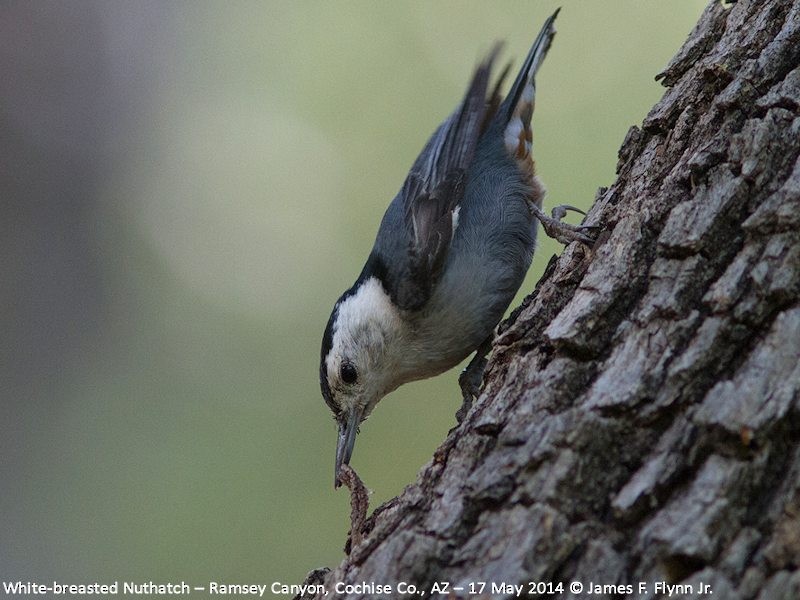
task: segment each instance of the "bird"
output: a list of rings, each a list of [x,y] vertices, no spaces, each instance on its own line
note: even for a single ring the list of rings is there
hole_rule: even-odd
[[[536,221],[541,222],[546,233],[563,243],[575,241],[592,245],[592,227],[576,227],[561,221],[567,210],[579,210],[566,204],[555,208],[550,217],[541,210],[545,189],[537,176],[532,155],[532,119],[536,89],[535,78],[555,35],[554,23],[560,8],[545,21],[507,95],[501,100],[500,88],[511,66],[505,68],[490,91],[490,77],[500,46],[496,45],[476,67],[462,101],[430,137],[383,216],[374,245],[355,283],[336,300],[323,335],[320,359],[321,392],[338,425],[334,485],[339,488],[341,465],[349,464],[359,428],[381,399],[405,383],[435,376],[454,367],[474,352],[475,356],[459,378],[464,403],[456,416],[460,422],[477,396],[496,327],[522,283],[532,259],[536,238]]]

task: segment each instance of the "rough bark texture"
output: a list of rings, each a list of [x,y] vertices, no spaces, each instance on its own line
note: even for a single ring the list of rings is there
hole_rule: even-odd
[[[481,397],[464,422],[453,430],[414,484],[376,511],[366,524],[364,539],[335,571],[316,571],[308,581],[324,581],[333,595],[333,582],[412,582],[424,590],[437,580],[466,585],[469,581],[622,583],[655,582],[710,584],[716,598],[800,599],[800,93],[800,0],[742,0],[728,8],[714,0],[661,78],[668,91],[639,128],[632,127],[620,152],[617,182],[600,192],[587,222],[608,228],[592,252],[572,243],[550,266],[537,288],[507,322],[495,344]],[[622,596],[572,594],[567,587],[558,598]],[[659,597],[651,584],[648,593],[636,597]]]

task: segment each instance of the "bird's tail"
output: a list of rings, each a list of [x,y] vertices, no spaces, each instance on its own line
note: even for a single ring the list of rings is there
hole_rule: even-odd
[[[560,10],[558,8],[544,23],[530,50],[528,55],[508,95],[499,108],[498,115],[506,121],[504,139],[507,150],[518,160],[529,162],[532,142],[531,120],[535,103],[535,76],[549,49],[556,32],[554,22]]]

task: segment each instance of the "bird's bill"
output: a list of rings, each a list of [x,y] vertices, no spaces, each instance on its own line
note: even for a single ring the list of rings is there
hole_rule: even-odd
[[[346,420],[340,423],[337,443],[335,469],[335,489],[342,485],[339,476],[342,465],[349,464],[361,418],[362,410],[357,407],[353,407],[346,416]]]

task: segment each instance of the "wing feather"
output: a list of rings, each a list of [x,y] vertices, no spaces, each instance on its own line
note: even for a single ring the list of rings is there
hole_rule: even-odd
[[[400,193],[403,210],[405,233],[408,243],[408,252],[405,269],[394,278],[394,289],[389,290],[397,304],[404,309],[418,309],[426,303],[441,273],[453,235],[453,214],[458,208],[464,194],[466,175],[471,162],[482,130],[487,109],[487,90],[492,64],[499,50],[498,45],[477,68],[464,98],[459,106],[434,133],[413,165]]]

